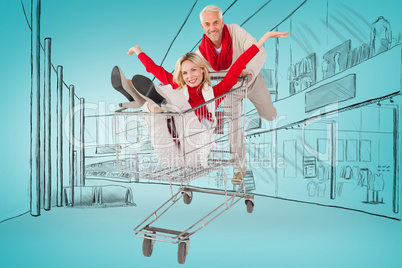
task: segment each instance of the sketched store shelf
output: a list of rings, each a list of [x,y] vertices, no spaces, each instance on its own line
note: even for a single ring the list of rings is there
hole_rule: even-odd
[[[64,189],[65,205],[69,207],[105,207],[128,206],[137,206],[133,201],[133,196],[131,188],[115,185],[109,185],[107,186],[93,186],[67,187]]]

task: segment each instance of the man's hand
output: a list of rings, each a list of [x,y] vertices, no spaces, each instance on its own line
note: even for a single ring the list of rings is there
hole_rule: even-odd
[[[238,77],[238,81],[239,83],[242,79],[240,77],[244,77],[243,78],[247,76],[251,76],[248,78],[251,78],[252,74],[249,73],[245,71],[241,71],[243,72],[241,73],[239,78]]]
[[[251,74],[245,71],[241,71],[243,72],[239,75],[242,77],[244,77],[248,75],[252,75]]]
[[[127,51],[127,54],[131,55],[135,53],[137,54],[137,57],[141,52],[142,54],[142,51],[139,45],[137,45],[131,48]]]

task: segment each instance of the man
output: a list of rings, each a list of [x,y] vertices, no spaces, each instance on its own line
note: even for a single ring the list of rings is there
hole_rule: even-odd
[[[210,72],[227,71],[240,55],[256,42],[256,39],[239,26],[234,24],[225,25],[224,22],[221,9],[213,5],[209,5],[203,9],[200,13],[201,26],[205,33],[199,48],[196,53],[205,59]],[[275,119],[277,114],[276,110],[272,102],[271,97],[260,71],[265,61],[267,54],[262,47],[260,51],[247,65],[245,70],[243,71],[242,76],[250,75],[247,96],[256,108],[261,118],[271,121]],[[235,126],[232,127],[229,139],[232,155],[236,162],[235,169],[235,173],[232,184],[240,184],[246,174],[244,138],[241,131],[241,123],[239,119]],[[236,102],[241,102],[241,99],[237,99]],[[241,110],[236,112],[240,114]]]

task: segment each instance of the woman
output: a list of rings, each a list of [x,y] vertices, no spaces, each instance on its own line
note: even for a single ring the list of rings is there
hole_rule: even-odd
[[[223,80],[218,84],[212,87],[210,81],[208,70],[201,58],[194,52],[184,54],[177,62],[173,76],[162,67],[155,64],[141,49],[138,45],[131,48],[126,52],[131,56],[135,52],[148,71],[164,84],[171,87],[157,87],[148,78],[139,75],[133,76],[132,83],[135,90],[149,103],[143,107],[144,112],[159,113],[165,111],[184,111],[202,104],[207,101],[226,93],[237,83],[238,77],[251,59],[257,54],[264,43],[270,38],[285,38],[291,33],[271,31],[264,34],[262,38],[241,55],[232,66]],[[153,117],[145,116],[149,127],[155,151],[159,157],[163,156],[165,165],[169,166],[194,165],[206,165],[210,148],[212,144],[212,128],[215,124],[215,111],[221,100],[210,103],[205,107],[198,109],[193,113],[186,114],[185,120],[175,120],[179,131],[179,137],[192,137],[184,139],[186,152],[194,152],[194,155],[186,155],[178,160],[170,155],[179,155],[181,145],[174,144],[173,140],[166,126],[162,121],[162,117]],[[116,71],[123,77],[121,70]],[[236,185],[241,182],[233,181]],[[187,126],[182,126],[183,121]],[[118,76],[115,80],[119,80]]]

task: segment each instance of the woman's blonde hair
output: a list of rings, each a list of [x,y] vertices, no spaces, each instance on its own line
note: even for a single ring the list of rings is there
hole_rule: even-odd
[[[194,52],[188,52],[180,57],[178,61],[176,63],[174,72],[173,77],[173,82],[177,83],[180,87],[177,89],[181,89],[186,84],[183,78],[182,71],[182,63],[187,60],[189,60],[192,62],[204,71],[203,74],[203,78],[199,86],[199,89],[202,89],[204,86],[204,84],[211,85],[211,82],[209,74],[208,68],[205,62],[199,55]]]

